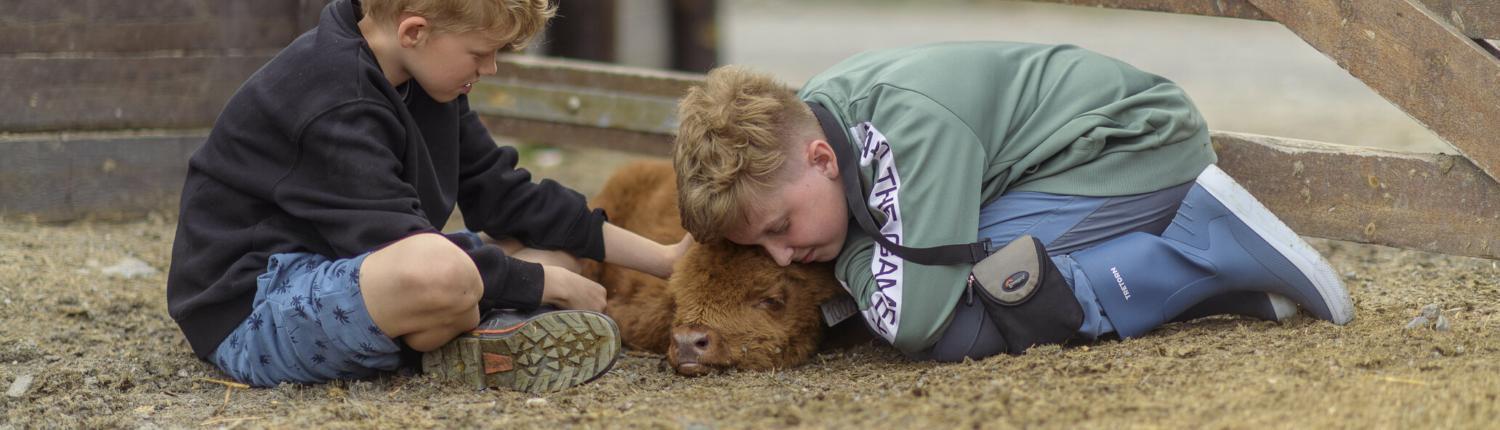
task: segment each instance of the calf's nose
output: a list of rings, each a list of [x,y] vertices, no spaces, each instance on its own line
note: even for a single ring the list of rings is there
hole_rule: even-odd
[[[698,325],[677,327],[672,334],[673,346],[672,363],[679,373],[692,376],[708,372],[716,357],[723,355],[719,352],[722,347],[717,332],[709,328]]]

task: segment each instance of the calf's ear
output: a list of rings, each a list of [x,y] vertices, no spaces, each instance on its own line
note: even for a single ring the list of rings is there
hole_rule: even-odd
[[[798,288],[806,293],[810,299],[816,303],[822,303],[842,294],[847,294],[833,273],[834,267],[832,263],[820,263],[801,267],[797,278]]]

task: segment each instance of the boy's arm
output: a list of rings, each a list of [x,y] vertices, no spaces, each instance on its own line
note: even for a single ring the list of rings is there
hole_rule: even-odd
[[[686,235],[678,244],[664,245],[609,223],[605,223],[603,229],[606,252],[604,262],[640,271],[664,279],[668,278],[673,270],[673,265],[694,243],[691,234]]]
[[[601,260],[605,258],[605,244],[602,230],[606,217],[602,210],[590,210],[584,196],[551,180],[533,182],[528,171],[516,168],[518,154],[514,148],[498,146],[475,113],[468,109],[466,99],[460,98],[460,177],[458,203],[463,213],[465,225],[472,230],[482,231],[495,238],[514,237],[528,247],[547,250],[560,249],[580,257]]]
[[[925,247],[973,242],[977,235],[981,188],[988,160],[984,148],[966,124],[947,109],[922,94],[890,87],[875,97],[866,98],[845,109],[857,131],[855,146],[868,149],[860,154],[868,160],[873,176],[864,179],[870,188],[866,203],[878,217],[886,219],[881,232],[904,246]],[[905,261],[885,251],[856,226],[851,226],[850,236],[836,266],[837,273],[860,304],[862,313],[872,329],[904,352],[918,352],[930,346],[941,334],[953,307],[962,295],[970,265],[926,266]]]

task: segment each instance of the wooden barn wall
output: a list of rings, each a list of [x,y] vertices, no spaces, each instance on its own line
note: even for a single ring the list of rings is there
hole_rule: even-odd
[[[0,18],[0,152],[0,217],[22,215],[42,221],[66,221],[86,216],[131,217],[174,205],[186,169],[186,158],[199,145],[229,97],[251,75],[298,35],[315,26],[320,11],[330,0],[10,0]]]

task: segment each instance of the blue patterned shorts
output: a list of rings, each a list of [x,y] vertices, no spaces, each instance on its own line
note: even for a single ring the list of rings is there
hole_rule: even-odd
[[[347,380],[367,377],[380,370],[394,370],[400,365],[399,346],[373,323],[363,301],[359,285],[359,267],[369,253],[348,259],[334,260],[311,253],[274,254],[269,260],[266,273],[260,276],[251,315],[207,358],[237,380],[253,386],[273,387],[282,382],[305,383],[320,383],[335,379]]]

